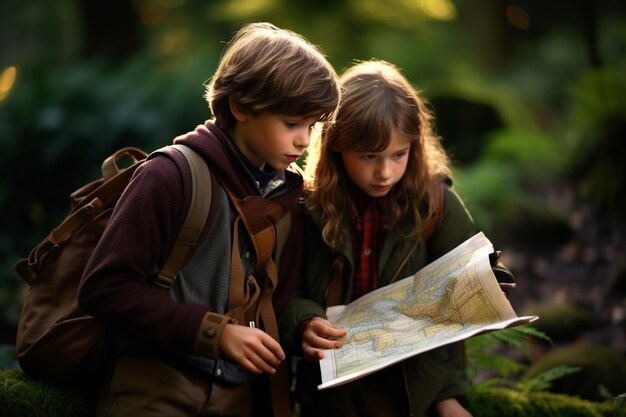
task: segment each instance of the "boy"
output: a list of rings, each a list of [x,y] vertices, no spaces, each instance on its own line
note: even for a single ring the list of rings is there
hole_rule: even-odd
[[[277,340],[248,322],[237,324],[227,315],[232,246],[236,241],[246,277],[253,274],[255,251],[243,225],[234,236],[233,224],[237,215],[219,181],[213,181],[213,196],[220,192],[219,204],[211,204],[216,216],[206,224],[197,244],[168,295],[153,289],[155,274],[169,253],[190,204],[189,172],[182,170],[167,156],[159,155],[149,160],[140,167],[117,205],[105,231],[86,268],[79,291],[80,308],[107,324],[115,335],[116,361],[111,377],[104,385],[98,407],[98,416],[143,416],[252,415],[252,410],[266,410],[267,404],[252,404],[251,385],[258,373],[273,375],[286,356]],[[292,210],[301,193],[302,178],[286,168],[298,159],[308,145],[312,126],[317,122],[331,120],[338,104],[340,93],[336,74],[319,50],[299,35],[267,23],[245,25],[231,40],[207,89],[206,97],[215,118],[174,140],[192,148],[206,160],[214,179],[218,176],[240,200],[252,196],[279,204],[285,212]],[[278,288],[274,296],[274,307],[280,309],[297,274],[300,247],[297,227],[292,227],[278,266]]]

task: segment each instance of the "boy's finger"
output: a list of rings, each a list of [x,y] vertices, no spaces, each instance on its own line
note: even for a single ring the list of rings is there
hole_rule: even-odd
[[[250,362],[258,369],[264,373],[273,374],[276,372],[275,368],[272,363],[267,361],[261,356],[254,353],[250,353],[249,358]]]
[[[251,361],[247,358],[243,358],[240,363],[245,369],[256,374],[260,374],[263,373],[263,370],[259,368]]]
[[[264,334],[261,340],[263,345],[274,357],[276,361],[281,361],[285,359],[285,355],[283,350],[279,343],[270,336],[266,334]]]
[[[269,349],[265,346],[262,346],[257,353],[257,354],[262,361],[272,367],[277,367],[284,359],[284,355],[277,354],[277,353]]]

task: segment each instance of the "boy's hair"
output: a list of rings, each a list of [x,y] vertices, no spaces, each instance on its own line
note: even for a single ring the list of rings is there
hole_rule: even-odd
[[[383,61],[374,60],[357,63],[339,77],[345,91],[334,124],[310,147],[306,166],[307,188],[310,192],[306,202],[310,207],[319,206],[322,210],[323,227],[322,234],[326,242],[333,247],[339,244],[341,218],[350,211],[352,202],[344,197],[349,194],[349,179],[341,158],[341,151],[381,152],[390,144],[391,132],[395,129],[412,139],[406,172],[398,184],[384,197],[376,200],[381,207],[387,229],[396,229],[400,221],[408,221],[416,226],[405,229],[407,237],[416,238],[421,235],[422,218],[433,209],[427,205],[415,204],[425,199],[428,182],[438,177],[451,177],[450,162],[433,127],[433,117],[424,100],[395,66]]]
[[[238,31],[226,47],[218,68],[206,88],[205,96],[218,125],[224,129],[233,128],[235,121],[229,106],[229,97],[234,95],[239,106],[244,110],[253,114],[267,112],[292,116],[317,117],[322,121],[332,121],[340,96],[340,89],[336,72],[318,48],[299,35],[289,30],[279,28],[269,23],[253,23],[245,26]]]

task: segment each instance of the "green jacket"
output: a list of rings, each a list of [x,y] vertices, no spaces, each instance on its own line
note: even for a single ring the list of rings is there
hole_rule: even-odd
[[[342,300],[344,304],[350,302],[354,275],[349,223],[344,220],[343,237],[344,246],[333,252],[323,241],[320,232],[320,212],[308,212],[306,224],[306,244],[302,276],[295,293],[279,317],[279,324],[283,341],[292,346],[295,352],[300,352],[300,326],[304,321],[317,316],[325,318],[326,297],[331,273],[331,264],[338,255],[344,258]],[[459,196],[447,185],[444,192],[444,212],[434,233],[426,244],[421,239],[418,243],[404,239],[395,231],[387,232],[379,258],[378,287],[384,286],[413,274],[426,265],[449,251],[475,234],[474,223]],[[411,406],[416,416],[424,415],[429,405],[437,400],[465,395],[466,381],[461,351],[458,344],[433,350],[406,360],[402,364]],[[403,224],[397,230],[405,230],[413,225]]]

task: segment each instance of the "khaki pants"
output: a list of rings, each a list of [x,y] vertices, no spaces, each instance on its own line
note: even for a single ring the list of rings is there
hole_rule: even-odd
[[[224,385],[208,381],[182,372],[161,361],[146,359],[121,357],[117,361],[110,382],[103,387],[98,407],[97,417],[119,417],[158,416],[168,417],[215,416],[252,417],[252,401],[250,385]]]

